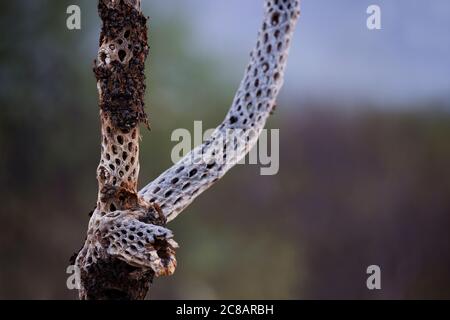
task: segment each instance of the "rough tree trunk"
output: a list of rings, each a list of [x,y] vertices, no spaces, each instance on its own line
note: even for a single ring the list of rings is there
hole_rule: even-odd
[[[144,65],[148,52],[146,19],[140,11],[140,3],[136,1],[99,0],[98,10],[103,23],[100,39],[100,47],[94,70],[96,76],[99,99],[102,141],[101,146],[101,159],[97,171],[97,176],[99,188],[97,205],[90,220],[86,242],[75,261],[80,270],[81,284],[80,299],[144,299],[154,275],[172,274],[176,265],[174,254],[175,242],[171,239],[172,235],[170,231],[164,228],[165,219],[157,205],[148,203],[137,195],[137,183],[139,171],[139,123],[147,123],[144,107],[144,96],[145,86]]]

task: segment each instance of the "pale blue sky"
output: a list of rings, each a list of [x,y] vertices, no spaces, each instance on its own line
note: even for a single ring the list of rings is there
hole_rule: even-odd
[[[283,95],[302,100],[338,100],[345,104],[365,100],[378,104],[409,104],[428,99],[450,101],[450,0],[426,0],[302,0],[302,13],[292,47]],[[225,76],[238,79],[248,59],[248,54],[254,43],[262,12],[262,0],[152,0],[151,5],[153,12],[145,11],[154,19],[164,16],[182,17],[184,22],[189,24],[192,50],[201,55],[213,54]],[[382,13],[382,31],[369,31],[366,27],[366,8],[371,4],[380,5]]]

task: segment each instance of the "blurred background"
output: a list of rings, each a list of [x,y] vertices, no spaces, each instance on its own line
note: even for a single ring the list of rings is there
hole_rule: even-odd
[[[303,0],[301,18],[294,38],[285,81],[274,116],[268,121],[267,128],[280,128],[280,172],[274,176],[260,176],[258,165],[239,165],[169,225],[181,246],[177,253],[178,267],[174,276],[156,279],[149,297],[155,299],[239,298],[252,299],[375,299],[450,298],[450,36],[450,2],[443,0],[349,1]],[[95,205],[97,190],[95,174],[100,150],[97,92],[92,67],[97,50],[100,25],[94,0],[17,0],[0,2],[0,193],[0,299],[75,299],[78,292],[66,289],[68,258],[82,246],[90,211]],[[178,127],[193,130],[193,120],[203,120],[203,128],[214,128],[224,117],[245,68],[262,17],[262,0],[144,0],[143,11],[150,19],[146,107],[153,131],[143,131],[140,183],[142,187],[171,165],[171,132]],[[371,31],[366,28],[366,9],[371,3],[381,6],[382,30]],[[381,267],[382,290],[369,291],[366,287],[366,268],[373,263]],[[73,3],[81,7],[81,30],[66,29],[66,8]]]

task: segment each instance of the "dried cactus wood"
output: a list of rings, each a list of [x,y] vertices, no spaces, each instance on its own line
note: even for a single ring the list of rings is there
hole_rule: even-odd
[[[176,263],[174,251],[177,245],[173,239],[171,231],[165,228],[165,218],[155,204],[150,204],[137,194],[137,182],[139,171],[139,124],[148,122],[144,110],[144,63],[148,53],[146,18],[142,15],[139,1],[100,0],[98,6],[99,14],[103,23],[100,39],[100,46],[94,69],[99,93],[99,98],[102,140],[101,145],[101,159],[97,171],[97,176],[99,188],[97,204],[89,223],[86,241],[76,259],[76,264],[80,269],[81,287],[79,293],[80,299],[143,299],[154,276],[167,275],[174,273]]]
[[[268,117],[275,106],[275,101],[282,85],[291,40],[300,12],[300,4],[298,0],[266,0],[265,5],[265,12],[262,27],[258,34],[257,43],[250,56],[250,61],[230,109],[224,120],[215,130],[207,141],[193,150],[176,164],[166,171],[140,191],[143,198],[151,203],[158,203],[168,221],[172,220],[200,194],[215,183],[219,179],[232,167],[243,158],[256,142],[260,133],[263,128]]]
[[[255,143],[275,105],[275,101],[282,84],[291,39],[300,11],[299,0],[266,0],[263,23],[247,69],[227,116],[205,143],[197,147],[179,162],[137,193],[137,181],[139,170],[139,123],[148,123],[144,110],[144,63],[148,53],[146,20],[142,14],[139,0],[99,0],[99,13],[103,23],[100,39],[100,47],[94,70],[98,85],[102,137],[101,158],[97,173],[99,188],[97,205],[90,219],[85,243],[74,261],[81,271],[81,287],[79,293],[81,299],[144,299],[154,276],[173,274],[176,266],[175,253],[177,245],[170,230],[165,227],[166,222],[173,219],[199,195],[217,181],[235,164],[242,159]]]

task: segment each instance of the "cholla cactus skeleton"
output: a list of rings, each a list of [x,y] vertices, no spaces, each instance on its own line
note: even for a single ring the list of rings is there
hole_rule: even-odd
[[[144,110],[144,63],[148,53],[146,19],[142,14],[139,0],[99,0],[99,13],[103,22],[99,51],[94,70],[96,75],[99,97],[102,140],[100,163],[97,172],[99,189],[97,205],[90,220],[86,240],[75,261],[81,272],[80,299],[118,298],[133,299],[144,299],[154,276],[173,274],[176,266],[175,253],[177,245],[170,230],[165,227],[165,223],[173,219],[199,195],[217,181],[235,164],[242,159],[256,142],[274,105],[282,84],[291,38],[300,12],[298,0],[266,0],[263,23],[246,72],[225,120],[216,128],[211,137],[137,193],[137,180],[139,172],[139,123],[148,123]]]

